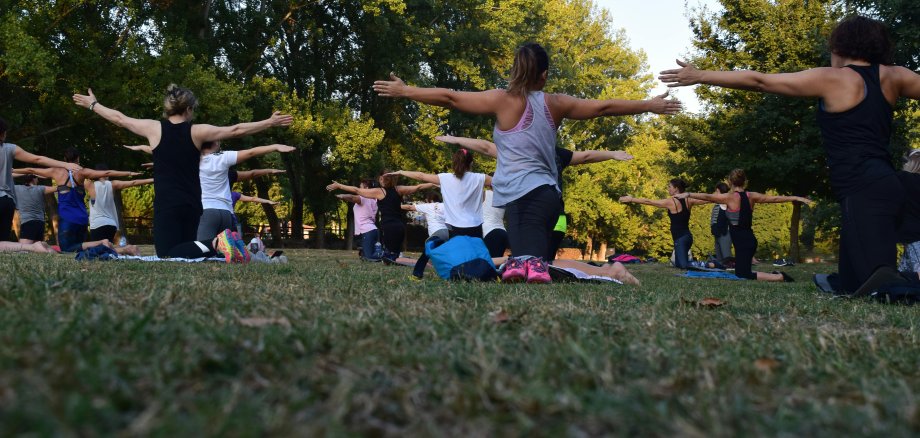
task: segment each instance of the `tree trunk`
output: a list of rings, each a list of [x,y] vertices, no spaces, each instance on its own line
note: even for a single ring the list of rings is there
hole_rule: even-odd
[[[345,251],[351,251],[354,247],[354,240],[355,220],[352,209],[348,207],[346,215],[347,219],[346,234],[346,244]]]
[[[280,225],[280,221],[277,214],[272,206],[267,204],[261,204],[263,210],[270,225],[271,235],[271,246],[276,247],[281,247],[282,245]],[[256,188],[258,197],[265,199],[269,199],[269,184],[267,180],[260,178],[255,178],[253,182]]]
[[[589,234],[586,238],[586,248],[584,253],[585,257],[589,260],[593,260],[594,251],[593,248],[593,240],[592,238]]]
[[[601,241],[598,252],[595,258],[596,261],[602,261],[606,260],[607,245],[607,241]]]
[[[799,228],[801,217],[801,203],[797,202],[793,202],[793,209],[791,217],[790,230],[790,241],[789,258],[791,258],[793,262],[798,263],[800,255],[799,250]]]
[[[314,218],[316,226],[314,231],[315,241],[315,248],[320,249],[325,249],[325,235],[326,221],[325,212],[318,212],[314,210]]]
[[[300,161],[294,154],[282,154],[282,160],[287,173],[291,195],[290,225],[291,227],[290,239],[298,244],[302,244],[303,238],[303,230],[304,196],[302,182],[302,175]]]

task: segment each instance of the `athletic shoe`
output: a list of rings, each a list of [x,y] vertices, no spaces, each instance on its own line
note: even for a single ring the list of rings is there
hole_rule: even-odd
[[[241,257],[241,263],[249,263],[251,260],[251,255],[249,251],[248,246],[242,239],[240,235],[236,232],[232,230],[231,235],[234,239],[234,243],[240,253]]]
[[[242,261],[242,257],[236,245],[236,243],[229,229],[226,229],[217,236],[217,241],[214,249],[222,256],[225,258],[226,263],[239,263]]]
[[[527,267],[527,274],[526,283],[538,283],[543,284],[553,282],[548,271],[548,267],[542,258],[531,258],[526,261]]]
[[[506,261],[503,272],[501,277],[503,282],[517,282],[524,281],[527,277],[527,271],[528,263],[517,258],[511,257]]]
[[[793,260],[785,258],[780,258],[782,259],[778,259],[773,262],[773,266],[781,267],[788,266],[794,266]]]
[[[876,291],[883,286],[905,285],[911,283],[896,269],[888,266],[884,266],[877,269],[866,281],[861,287],[854,292],[854,296],[867,296]]]

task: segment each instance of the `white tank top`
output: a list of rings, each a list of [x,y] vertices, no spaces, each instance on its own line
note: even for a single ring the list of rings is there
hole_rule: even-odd
[[[104,226],[113,226],[118,227],[117,218],[117,213],[114,200],[114,192],[111,181],[94,181],[95,191],[95,198],[91,199],[89,219],[90,221],[90,229],[95,229]]]

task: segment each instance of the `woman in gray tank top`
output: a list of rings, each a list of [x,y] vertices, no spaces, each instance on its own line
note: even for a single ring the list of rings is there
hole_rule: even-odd
[[[38,177],[33,174],[27,174],[22,179],[23,184],[16,184],[15,188],[16,192],[17,206],[19,213],[19,242],[29,244],[39,241],[44,241],[45,223],[45,195],[55,193],[56,187],[37,185]]]
[[[473,114],[493,115],[496,120],[493,138],[497,146],[498,162],[493,182],[494,206],[505,208],[512,258],[505,264],[504,281],[550,282],[544,258],[548,258],[552,229],[559,215],[561,204],[554,154],[557,128],[564,119],[583,119],[644,113],[675,114],[682,108],[678,100],[666,100],[667,93],[648,100],[600,100],[580,99],[562,94],[546,94],[542,92],[547,80],[549,61],[546,51],[538,44],[530,43],[519,48],[515,55],[508,88],[476,92],[462,92],[444,88],[422,88],[409,86],[393,74],[389,81],[376,81],[373,88],[383,97],[406,98],[423,103],[445,107]]]

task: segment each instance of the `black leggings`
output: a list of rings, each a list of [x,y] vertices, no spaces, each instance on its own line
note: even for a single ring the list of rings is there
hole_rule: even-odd
[[[489,251],[491,257],[495,258],[504,256],[504,254],[508,246],[508,235],[506,230],[498,228],[489,232],[483,239]]]
[[[880,266],[897,267],[897,223],[905,198],[905,191],[899,179],[894,174],[866,186],[858,193],[843,198],[840,203],[842,215],[840,235],[840,251],[838,265],[842,292],[855,292]]]
[[[7,241],[9,240],[12,227],[12,223],[16,207],[13,198],[6,196],[0,197],[0,241]]]
[[[96,241],[100,240],[107,239],[114,244],[114,237],[117,231],[117,227],[110,225],[106,225],[95,228],[90,229],[90,234],[89,241]]]
[[[752,229],[740,228],[732,226],[729,230],[735,254],[735,275],[740,278],[755,280],[757,279],[756,273],[752,271],[752,261],[756,251],[758,243]]]
[[[389,223],[383,223],[379,226],[380,234],[380,241],[384,249],[389,252],[398,254],[402,249],[403,242],[405,237],[405,224],[398,222],[391,222]]]
[[[198,224],[202,212],[200,204],[183,206],[163,208],[154,207],[153,235],[156,254],[159,258],[167,257],[172,248],[182,243],[188,243],[196,240]]]
[[[562,209],[561,197],[555,187],[550,185],[542,185],[506,205],[507,229],[510,247],[514,257],[528,256],[541,257],[545,260],[551,259],[550,249],[551,235]]]
[[[211,257],[217,255],[210,239],[205,241],[193,241],[181,243],[171,248],[166,256],[172,258],[186,258],[193,259],[205,257]]]

